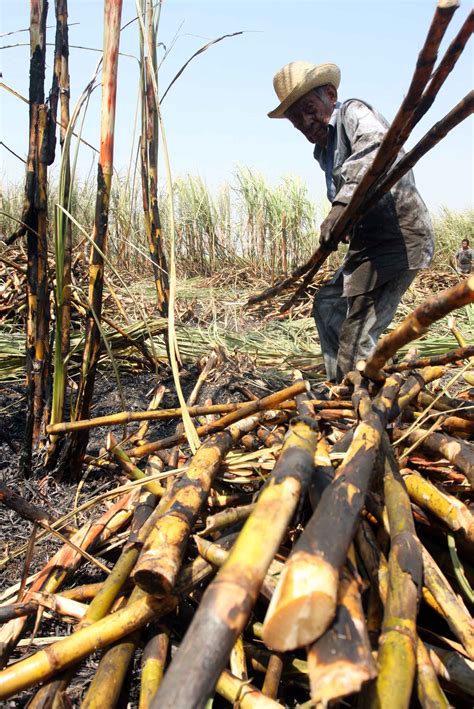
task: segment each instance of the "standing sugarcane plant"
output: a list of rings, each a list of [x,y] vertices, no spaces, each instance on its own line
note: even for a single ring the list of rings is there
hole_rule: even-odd
[[[32,447],[37,445],[40,435],[43,416],[45,384],[45,365],[48,355],[49,304],[47,274],[47,129],[47,110],[44,100],[47,2],[43,0],[30,0],[30,75],[29,98],[29,143],[24,203],[22,221],[26,225],[28,262],[27,277],[27,322],[26,345],[27,412],[22,464],[23,472],[28,473],[31,463]]]
[[[70,344],[71,280],[72,223],[61,208],[56,206],[54,224],[56,267],[56,320],[52,409],[50,423],[55,423],[63,420],[68,357]],[[51,113],[55,121],[60,103],[60,140],[62,153],[59,192],[59,203],[70,212],[71,172],[69,154],[69,145],[70,137],[67,133],[69,122],[69,75],[68,16],[67,0],[56,0],[55,6],[56,16],[56,31],[53,85],[50,99]]]
[[[143,7],[144,21],[148,38],[146,44],[140,33],[141,83],[141,116],[142,128],[140,144],[142,192],[145,225],[157,296],[158,313],[165,318],[168,313],[169,290],[167,264],[162,235],[158,198],[158,174],[157,169],[159,137],[159,123],[158,112],[151,74],[157,75],[157,27],[161,5],[155,6],[150,0],[145,0]]]
[[[108,219],[113,166],[113,156],[119,46],[120,38],[120,24],[122,9],[122,0],[104,0],[104,42],[102,86],[101,134],[94,227],[91,240],[87,325],[80,380],[75,409],[75,420],[87,418],[93,393],[96,370],[101,348],[100,320],[101,320],[104,277],[104,254],[107,248]],[[81,460],[88,438],[87,433],[80,433],[74,441],[72,462],[75,466]]]

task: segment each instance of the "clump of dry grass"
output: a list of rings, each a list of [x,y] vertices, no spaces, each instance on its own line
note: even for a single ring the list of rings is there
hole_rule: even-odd
[[[277,275],[290,270],[303,261],[313,252],[318,240],[318,224],[324,216],[324,206],[315,206],[305,185],[294,177],[286,176],[274,187],[270,186],[263,176],[247,168],[239,168],[233,180],[213,192],[201,177],[188,175],[176,178],[173,186],[175,207],[177,268],[180,277],[211,276],[222,273],[222,266],[240,271],[244,268],[258,276]],[[133,190],[125,175],[117,175],[112,188],[109,224],[110,231],[109,258],[121,271],[143,274],[144,265],[148,267],[148,247],[144,229],[142,204],[137,184]],[[436,249],[432,270],[445,271],[452,265],[452,257],[465,237],[474,242],[474,210],[456,211],[445,207],[432,216],[435,231]],[[94,184],[90,179],[75,183],[71,199],[71,211],[86,231],[91,234],[94,216],[93,202]],[[0,233],[7,235],[15,228],[14,218],[22,202],[22,185],[6,184],[0,195]],[[162,192],[160,204],[165,243],[168,248],[168,220],[166,198]],[[81,258],[76,249],[80,243],[84,254],[89,250],[82,233],[73,225],[73,233],[76,257]],[[53,205],[57,200],[56,185],[51,184],[49,196],[49,214],[53,213]],[[331,258],[331,266],[336,267],[342,255],[336,252]]]

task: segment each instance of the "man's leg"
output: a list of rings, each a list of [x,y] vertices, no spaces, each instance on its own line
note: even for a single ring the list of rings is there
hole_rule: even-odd
[[[347,298],[342,295],[343,285],[342,270],[337,270],[330,282],[318,290],[314,300],[313,313],[318,333],[328,381],[336,381],[336,371],[339,346],[339,333],[347,314]]]
[[[417,272],[416,270],[411,270],[402,273],[379,287],[365,294],[348,298],[348,315],[341,328],[339,339],[340,344],[337,360],[337,377],[340,382],[345,374],[354,369],[358,360],[366,359],[380,336],[391,322],[402,297],[412,282]]]

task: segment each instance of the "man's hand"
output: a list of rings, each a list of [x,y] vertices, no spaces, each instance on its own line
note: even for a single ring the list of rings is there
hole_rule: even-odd
[[[346,205],[341,203],[334,203],[331,210],[326,218],[321,225],[320,230],[320,240],[319,238],[320,247],[327,251],[336,251],[338,247],[339,242],[332,239],[331,233],[334,225],[344,210]]]

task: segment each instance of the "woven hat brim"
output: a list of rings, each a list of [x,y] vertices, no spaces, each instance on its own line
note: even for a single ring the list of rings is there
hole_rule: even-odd
[[[308,73],[305,77],[276,108],[267,114],[269,118],[285,118],[285,112],[298,100],[307,93],[313,89],[326,84],[331,84],[338,88],[340,83],[340,70],[335,64],[319,66],[313,71]]]

